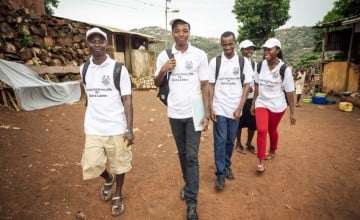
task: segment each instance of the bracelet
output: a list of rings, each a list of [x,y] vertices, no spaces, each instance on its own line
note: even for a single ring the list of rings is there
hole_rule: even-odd
[[[127,129],[126,132],[131,134],[135,133],[133,131],[133,129]]]

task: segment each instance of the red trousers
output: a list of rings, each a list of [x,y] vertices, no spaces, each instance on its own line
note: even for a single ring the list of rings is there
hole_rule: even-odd
[[[272,112],[265,108],[256,108],[255,110],[255,114],[257,130],[257,147],[258,151],[257,156],[260,160],[264,160],[265,159],[266,149],[267,133],[269,133],[270,139],[270,150],[274,150],[273,151],[277,150],[278,138],[278,133],[277,129],[280,122],[285,112],[285,111],[277,113]]]

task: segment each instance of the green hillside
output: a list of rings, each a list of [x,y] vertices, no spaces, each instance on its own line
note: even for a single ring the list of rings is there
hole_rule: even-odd
[[[276,37],[282,42],[284,58],[285,62],[290,63],[296,64],[304,54],[311,53],[313,49],[314,45],[314,41],[313,37],[314,31],[311,27],[292,27],[287,29],[283,29],[276,31]],[[198,36],[191,36],[190,41],[193,45],[198,47],[204,50],[208,54],[208,58],[210,59],[221,53],[222,50],[219,44],[220,41],[219,38],[209,38]],[[165,35],[165,30],[159,27],[152,26],[139,29],[132,29],[131,31],[137,32],[153,36],[163,41],[163,42],[153,45],[150,49],[155,51],[157,54],[162,51],[165,47],[165,41],[164,43]],[[258,60],[262,60],[262,50],[260,49],[256,51],[254,59]],[[167,32],[168,46],[169,48],[173,43],[170,30]]]

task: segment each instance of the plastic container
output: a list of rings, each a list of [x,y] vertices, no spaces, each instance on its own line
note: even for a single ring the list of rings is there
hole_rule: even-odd
[[[315,96],[320,97],[326,97],[326,93],[315,93]]]
[[[313,96],[312,99],[312,103],[317,104],[326,104],[327,102],[326,98],[325,97]]]
[[[349,102],[340,102],[339,105],[339,109],[346,112],[351,112],[353,109],[353,104]]]
[[[308,98],[304,98],[303,101],[305,103],[311,103],[312,101],[312,99]]]

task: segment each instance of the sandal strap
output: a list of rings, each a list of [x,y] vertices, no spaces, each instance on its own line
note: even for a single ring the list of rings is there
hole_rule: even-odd
[[[112,200],[116,200],[121,199],[123,198],[120,196],[115,196],[117,197],[113,197]]]
[[[112,186],[114,184],[116,177],[114,174],[110,174],[112,175],[112,181],[110,182],[106,182],[105,181],[104,186]]]

